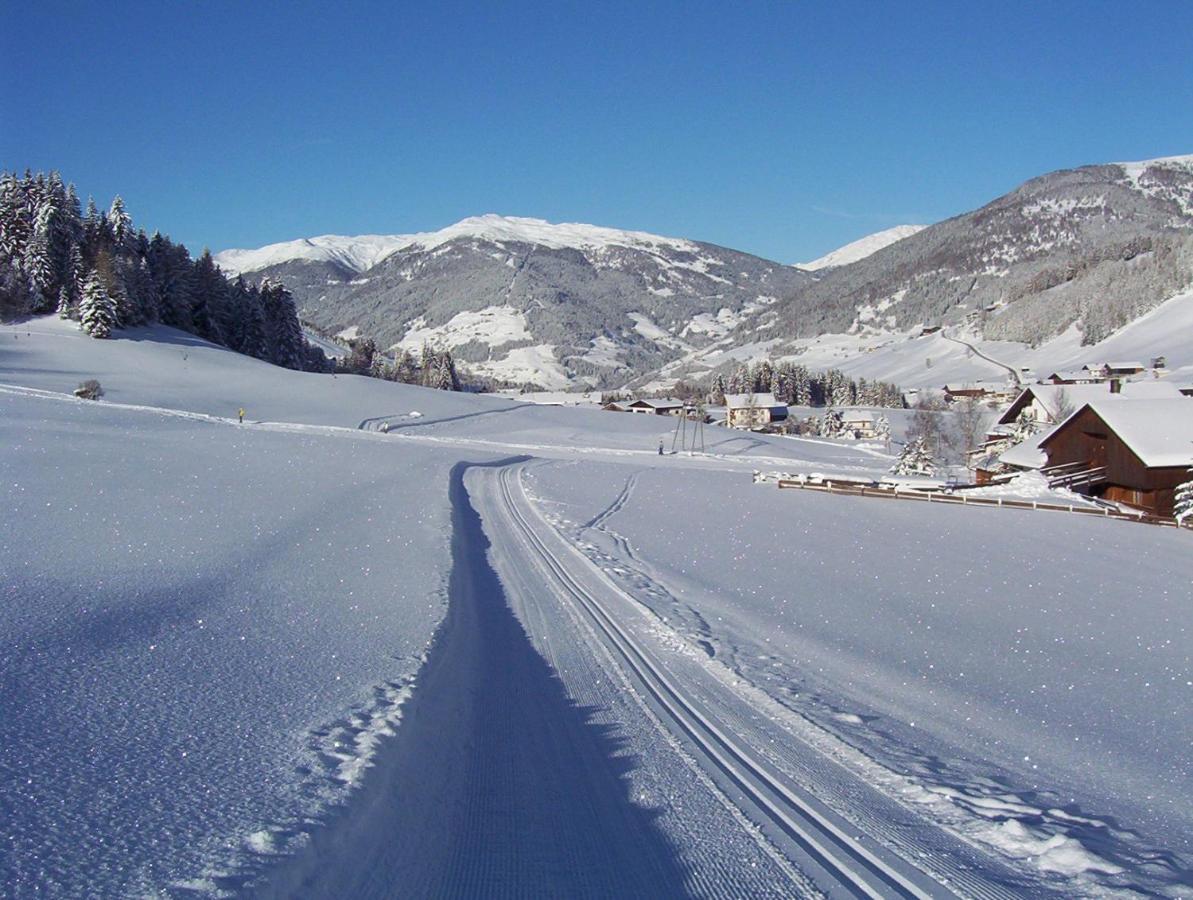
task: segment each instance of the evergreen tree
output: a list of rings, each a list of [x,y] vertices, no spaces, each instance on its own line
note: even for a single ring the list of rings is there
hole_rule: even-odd
[[[109,293],[99,272],[93,268],[86,279],[80,306],[80,319],[82,329],[95,338],[108,338],[116,324],[116,305]]]
[[[1177,486],[1174,499],[1174,515],[1178,524],[1183,525],[1188,521],[1193,521],[1193,478]],[[1193,476],[1193,469],[1190,469],[1188,474]]]
[[[276,364],[289,368],[302,370],[306,357],[305,343],[292,295],[280,283],[267,279],[261,286],[261,301],[265,319],[265,329],[269,345],[270,358]]]
[[[57,312],[60,318],[64,320],[70,320],[76,311],[74,300],[68,287],[64,285],[60,290],[57,308]]]
[[[878,417],[875,424],[875,435],[877,439],[881,441],[889,448],[891,437],[891,428],[889,420],[884,415]]]
[[[935,464],[931,453],[927,446],[923,436],[917,436],[905,445],[899,457],[891,468],[890,473],[898,475],[921,474],[930,476],[935,473]]]
[[[110,231],[112,240],[116,248],[128,248],[131,244],[135,233],[132,224],[131,218],[125,209],[124,202],[118,194],[113,200],[110,210],[107,216],[107,226]]]
[[[709,396],[709,401],[711,405],[718,406],[725,406],[726,383],[723,374],[719,373],[714,376],[712,389]]]

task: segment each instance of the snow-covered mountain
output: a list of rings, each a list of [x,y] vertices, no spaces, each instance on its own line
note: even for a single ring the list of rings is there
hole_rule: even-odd
[[[896,242],[923,230],[926,226],[909,224],[896,226],[863,237],[840,247],[812,261],[794,264],[799,268],[809,271],[816,271],[849,264],[860,260]]]
[[[995,358],[1044,366],[1096,356],[1102,343],[1128,346],[1116,336],[1168,300],[1164,319],[1183,322],[1193,279],[1193,155],[1096,166],[1054,172],[1032,180],[975,211],[932,225],[850,264],[819,270],[817,279],[755,313],[718,340],[666,365],[659,380],[703,373],[759,357],[795,358],[814,368],[835,365],[858,374],[911,385],[1000,376],[1000,369],[943,336],[920,337],[924,326],[943,326],[946,334],[976,343],[997,342]],[[1166,342],[1149,337],[1138,350],[1177,356],[1183,341],[1174,333]]]
[[[397,345],[416,352],[423,342],[451,348],[461,364],[478,374],[502,381],[551,388],[618,385],[724,335],[742,319],[811,281],[809,273],[744,253],[701,242],[583,224],[555,224],[539,219],[487,215],[465,219],[440,231],[409,235],[313,238],[251,250],[230,250],[216,255],[221,267],[255,278],[276,277],[292,288],[304,317],[326,330],[355,329],[386,347]]]
[[[353,328],[383,345],[417,350],[422,343],[451,347],[463,367],[498,380],[552,389],[617,386],[701,375],[746,359],[795,357],[813,367],[834,365],[905,384],[938,382],[943,372],[932,365],[957,355],[950,379],[987,377],[999,371],[952,342],[926,353],[919,335],[924,325],[943,325],[949,335],[1004,343],[1014,359],[1034,357],[1030,349],[1061,338],[1071,359],[1193,285],[1193,155],[1058,171],[1033,179],[982,208],[924,228],[901,226],[861,240],[797,269],[708,243],[593,226],[489,215],[467,219],[439,231],[408,235],[317,238],[218,254],[219,265],[254,278],[277,277],[293,290],[305,317],[327,330]]]

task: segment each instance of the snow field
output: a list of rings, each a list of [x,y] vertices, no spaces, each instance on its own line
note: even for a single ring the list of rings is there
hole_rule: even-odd
[[[169,884],[199,886],[208,893],[235,887],[270,856],[300,843],[323,809],[344,801],[384,735],[391,731],[435,627],[445,611],[447,505],[439,489],[448,467],[434,451],[310,435],[281,434],[77,401],[52,400],[0,394],[0,484],[7,521],[0,544],[0,641],[0,770],[0,805],[6,810],[0,880],[11,897],[46,891],[67,895],[158,892]]]
[[[1186,883],[1193,791],[1187,753],[1193,672],[1184,610],[1193,573],[1185,534],[1126,523],[1073,521],[1076,517],[897,504],[741,485],[729,474],[686,475],[658,470],[580,479],[567,463],[555,463],[527,475],[533,491],[564,533],[650,610],[695,659],[703,656],[853,749],[836,751],[871,782],[961,837],[996,851],[1062,892],[1094,893],[1129,888],[1170,893]]]

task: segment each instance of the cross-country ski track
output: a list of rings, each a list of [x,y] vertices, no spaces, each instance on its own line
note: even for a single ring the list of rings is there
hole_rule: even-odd
[[[352,801],[317,829],[305,850],[263,874],[259,896],[642,896],[1010,897],[1019,895],[1013,873],[987,869],[980,876],[943,834],[924,838],[922,822],[901,836],[870,837],[799,785],[751,741],[774,742],[769,717],[727,709],[724,685],[682,681],[700,670],[662,663],[640,631],[619,621],[642,612],[539,514],[520,481],[528,456],[455,466],[450,487],[453,522],[450,608],[399,727]]]

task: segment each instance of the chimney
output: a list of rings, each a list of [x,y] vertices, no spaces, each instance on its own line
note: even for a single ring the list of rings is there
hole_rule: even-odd
[[[1120,394],[1122,389],[1122,382],[1121,378],[1112,378],[1109,383],[1110,394]]]

